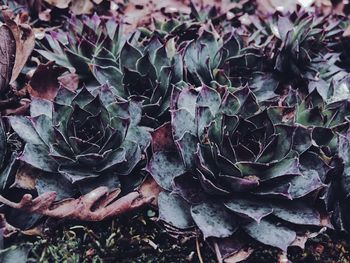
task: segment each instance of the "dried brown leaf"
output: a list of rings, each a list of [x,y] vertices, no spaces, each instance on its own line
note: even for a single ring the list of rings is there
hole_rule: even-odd
[[[3,24],[0,28],[0,62],[1,60],[0,67],[0,91],[6,89],[11,79],[13,68],[15,63],[16,45],[15,39],[9,27]]]
[[[69,4],[70,4],[71,0],[43,0],[47,3],[58,8],[63,9],[68,8]]]
[[[70,9],[75,15],[90,14],[93,12],[94,5],[93,4],[90,0],[72,0],[72,2],[70,8]]]
[[[66,71],[64,68],[55,66],[55,63],[52,61],[45,64],[40,64],[35,71],[29,83],[28,90],[29,94],[32,96],[45,99],[50,100],[54,99],[56,95],[60,85],[58,78]]]
[[[36,181],[36,177],[40,171],[29,165],[22,163],[18,169],[15,176],[15,182],[10,186],[28,190],[35,190]]]
[[[147,179],[138,191],[131,192],[124,196],[117,198],[120,193],[120,188],[110,192],[107,187],[100,187],[76,199],[72,198],[63,200],[59,202],[55,202],[57,194],[54,192],[47,192],[33,199],[32,195],[28,194],[24,195],[19,203],[13,202],[0,195],[0,202],[14,208],[23,210],[32,213],[42,214],[50,217],[65,218],[86,221],[98,221],[136,209],[146,204],[152,204],[159,193],[160,189],[152,179]]]
[[[32,29],[29,25],[25,24],[18,24],[12,20],[4,18],[7,26],[8,26],[12,33],[14,37],[16,45],[15,61],[12,72],[12,76],[10,82],[10,83],[14,82],[20,73],[26,62],[33,50],[35,43],[35,38],[34,33]]]

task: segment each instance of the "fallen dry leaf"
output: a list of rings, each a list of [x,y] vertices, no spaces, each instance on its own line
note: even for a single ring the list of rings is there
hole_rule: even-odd
[[[40,64],[35,71],[29,83],[28,90],[29,94],[32,96],[49,100],[52,100],[56,95],[60,85],[58,78],[67,70],[63,68],[55,66],[55,62],[51,61],[45,64]]]
[[[5,218],[4,214],[0,214],[0,240],[3,237],[7,238],[14,234],[18,232],[18,229],[8,223]]]
[[[11,83],[15,81],[28,59],[32,52],[34,48],[35,42],[35,38],[34,33],[32,29],[29,25],[25,24],[18,24],[12,20],[8,19],[5,19],[6,24],[11,31],[14,37],[16,45],[15,61],[12,72],[12,76],[10,82]]]
[[[72,198],[56,202],[55,201],[57,194],[54,192],[47,192],[33,199],[32,195],[28,194],[24,195],[19,203],[13,202],[0,195],[0,202],[13,208],[20,209],[28,212],[42,214],[51,217],[66,218],[85,221],[100,221],[110,217],[119,215],[138,208],[146,204],[152,204],[159,193],[160,189],[153,179],[147,179],[140,188],[136,191],[131,192],[124,196],[117,198],[121,192],[120,188],[110,192],[107,187],[99,187],[92,191],[76,199]]]
[[[40,12],[38,16],[41,21],[45,21],[47,22],[51,20],[51,9],[47,9],[45,10],[41,12]]]
[[[3,24],[0,28],[0,62],[1,60],[0,67],[0,91],[6,89],[11,79],[13,68],[15,63],[16,45],[15,39],[9,27]]]
[[[29,165],[22,163],[18,169],[15,176],[15,182],[11,185],[11,189],[13,187],[20,188],[28,190],[35,190],[36,178],[38,172],[42,172],[34,168]]]
[[[43,0],[47,3],[58,8],[63,9],[68,8],[69,4],[70,4],[71,0]]]
[[[70,8],[70,9],[75,15],[90,14],[93,12],[93,7],[94,7],[93,3],[89,0],[72,0],[72,2]]]

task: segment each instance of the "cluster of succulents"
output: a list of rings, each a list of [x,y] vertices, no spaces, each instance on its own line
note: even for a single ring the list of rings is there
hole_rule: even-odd
[[[96,15],[70,18],[66,26],[50,33],[38,45],[36,53],[79,75],[80,85],[76,92],[61,86],[53,101],[32,97],[29,116],[8,116],[4,118],[25,144],[17,160],[44,172],[36,180],[42,190],[58,191],[60,199],[80,196],[88,193],[100,186],[106,186],[111,190],[119,187],[125,193],[138,186],[145,175],[153,179],[161,189],[158,199],[159,217],[169,231],[179,233],[199,229],[203,237],[216,247],[223,257],[228,257],[247,245],[251,239],[285,250],[310,232],[316,232],[325,227],[350,232],[349,204],[350,188],[350,85],[347,78],[346,53],[340,43],[346,23],[338,19],[304,12],[274,15],[264,20],[255,15],[243,24],[240,19],[230,21],[213,9],[201,11],[192,6],[192,15],[178,20],[173,18],[165,22],[155,21],[155,31],[143,28],[131,34],[125,34],[120,23]],[[6,135],[0,126],[0,163],[4,163]],[[10,187],[6,181],[13,165],[11,161],[3,170],[0,180],[4,187]]]

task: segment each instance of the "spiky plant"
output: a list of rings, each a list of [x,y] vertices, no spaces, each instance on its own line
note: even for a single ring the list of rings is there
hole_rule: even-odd
[[[121,49],[119,59],[113,63],[106,64],[103,59],[95,58],[92,66],[94,75],[100,83],[109,83],[117,95],[131,100],[140,102],[142,105],[142,123],[151,126],[158,126],[169,118],[168,110],[172,85],[182,81],[183,77],[183,67],[181,57],[177,52],[174,39],[170,39],[165,42],[157,35],[153,35],[151,38],[142,42],[135,36],[128,40]]]
[[[285,250],[293,243],[300,232],[328,224],[317,206],[317,193],[325,187],[323,181],[330,168],[321,155],[313,150],[313,129],[298,125],[287,117],[288,110],[280,107],[261,108],[253,93],[246,87],[233,92],[221,87],[216,90],[206,86],[198,88],[186,87],[181,90],[174,90],[172,101],[171,122],[165,124],[154,132],[152,146],[153,154],[147,165],[147,170],[165,191],[159,196],[160,219],[174,229],[185,230],[195,226],[200,229],[204,237],[217,242],[220,251],[227,256],[243,246],[246,234],[263,243]],[[224,252],[226,244],[231,247]]]
[[[91,79],[92,75],[89,66],[93,58],[101,56],[107,59],[116,60],[123,42],[120,25],[113,20],[103,20],[97,15],[90,16],[84,16],[80,18],[73,16],[67,22],[66,28],[50,32],[45,37],[45,42],[41,44],[37,52],[50,61],[54,61],[59,65],[70,69],[78,74],[80,78],[86,80]]]
[[[308,94],[316,88],[322,93],[326,93],[332,79],[338,80],[344,76],[340,68],[336,65],[339,55],[333,48],[339,39],[342,31],[340,26],[340,22],[330,18],[321,17],[305,12],[296,12],[288,16],[282,16],[274,15],[269,19],[254,23],[254,34],[250,36],[249,40],[256,45],[264,48],[266,61],[264,63],[264,67],[262,75],[268,80],[271,87],[277,94],[283,94],[288,86],[298,90],[304,94]],[[261,82],[261,74],[253,83],[257,85]]]
[[[135,167],[141,164],[143,157],[143,153],[148,145],[150,136],[148,130],[138,124],[140,119],[138,106],[122,99],[115,97],[110,88],[105,84],[91,93],[85,88],[77,92],[72,92],[64,88],[60,89],[53,103],[39,98],[31,101],[31,116],[22,116],[8,117],[10,123],[15,132],[26,142],[23,152],[19,159],[24,162],[47,173],[47,177],[43,176],[38,178],[39,182],[45,183],[61,194],[61,198],[69,196],[77,192],[86,193],[99,186],[107,186],[111,189],[120,188],[121,181],[125,180],[129,182],[137,181],[138,177],[125,177],[132,173]],[[51,182],[53,173],[56,177],[55,183]]]
[[[220,37],[214,29],[209,30],[201,28],[198,38],[187,41],[183,51],[184,67],[185,65],[187,81],[196,85],[201,85],[201,83],[208,85],[213,81],[231,86],[232,85],[238,86],[242,84],[246,84],[253,72],[259,70],[261,63],[260,54],[259,50],[253,47],[248,47],[241,37],[236,33],[233,30]]]

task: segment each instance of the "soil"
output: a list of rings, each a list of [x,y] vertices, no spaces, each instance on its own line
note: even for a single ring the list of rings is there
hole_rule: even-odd
[[[50,220],[45,223],[51,229],[42,237],[17,236],[8,240],[9,245],[23,243],[23,240],[33,243],[28,262],[104,262],[108,263],[121,262],[140,262],[144,263],[163,262],[201,262],[198,255],[200,253],[201,260],[206,263],[217,262],[216,257],[206,243],[199,239],[193,238],[184,238],[177,239],[170,236],[162,229],[156,219],[157,215],[153,210],[147,209],[132,215],[126,215],[120,218],[97,223],[83,223],[79,222]],[[305,250],[293,246],[288,251],[288,258],[294,263],[311,263],[315,262],[324,263],[345,263],[350,262],[350,239],[344,235],[338,236],[331,232],[327,232],[307,242]],[[255,244],[255,251],[245,263],[264,263],[277,262],[277,258],[280,251],[261,244]],[[196,242],[199,242],[199,253],[196,247]]]

